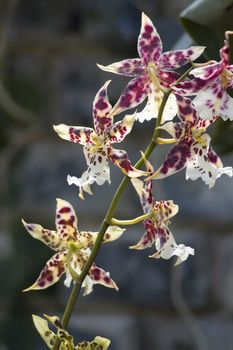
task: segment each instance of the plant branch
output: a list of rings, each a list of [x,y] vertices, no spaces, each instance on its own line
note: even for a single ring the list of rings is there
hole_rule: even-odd
[[[62,320],[62,324],[65,329],[67,327],[75,305],[81,289],[82,284],[92,265],[96,257],[101,245],[105,233],[110,224],[122,194],[126,188],[130,181],[130,178],[126,175],[121,182],[112,199],[110,206],[106,215],[100,227],[97,238],[93,247],[90,255],[86,263],[74,285],[72,290],[66,307],[64,313]],[[145,161],[151,154],[156,146],[158,137],[160,132],[159,127],[161,123],[164,110],[167,101],[173,89],[168,89],[164,94],[163,99],[161,103],[156,121],[156,123],[152,138],[145,152],[133,167],[140,168]],[[191,66],[179,79],[178,81],[183,80],[189,73],[192,68]],[[58,337],[52,350],[58,350],[60,342]]]

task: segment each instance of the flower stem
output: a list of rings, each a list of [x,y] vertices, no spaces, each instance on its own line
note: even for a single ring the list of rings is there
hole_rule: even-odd
[[[138,223],[150,217],[153,213],[153,211],[150,212],[145,214],[137,217],[133,219],[125,220],[120,220],[113,218],[111,219],[110,224],[113,225],[125,226],[129,225],[133,225]]]
[[[96,240],[89,257],[77,280],[75,282],[63,315],[62,322],[63,327],[67,328],[68,324],[74,308],[81,289],[82,284],[92,265],[96,257],[102,243],[103,238],[106,231],[110,224],[122,194],[126,188],[130,181],[130,178],[126,175],[121,182],[113,197],[107,213],[100,227]],[[145,152],[133,167],[139,168],[151,154],[155,147],[157,143],[157,139],[159,135],[159,127],[161,123],[162,117],[166,103],[173,89],[168,89],[164,94],[159,110],[153,135],[151,140]],[[184,79],[193,67],[191,67],[179,78],[178,82]],[[57,338],[54,346],[52,350],[59,350],[60,340]]]

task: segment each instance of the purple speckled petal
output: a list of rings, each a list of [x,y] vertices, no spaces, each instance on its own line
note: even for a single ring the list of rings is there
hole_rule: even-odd
[[[150,90],[149,81],[149,77],[146,75],[142,75],[142,76],[135,78],[131,80],[123,91],[119,99],[114,107],[113,106],[112,113],[117,114],[124,111],[135,107],[142,103],[147,96]]]
[[[41,225],[32,223],[26,223],[23,219],[22,221],[24,226],[29,233],[32,237],[41,241],[49,247],[54,250],[60,250],[65,248],[67,244],[61,240],[61,238],[56,231],[48,230],[49,229],[44,229]]]
[[[121,169],[123,173],[130,177],[136,177],[145,176],[147,173],[143,171],[137,169],[133,167],[128,157],[128,155],[126,151],[117,149],[110,147],[108,149],[108,158],[116,165]]]
[[[232,110],[233,106],[233,99],[228,95],[226,90],[222,88],[219,79],[216,82],[203,91],[198,93],[192,102],[198,113],[201,118],[205,120],[211,120],[216,117],[219,116],[223,118],[224,121],[228,119],[233,120],[233,114]]]
[[[49,287],[57,282],[64,273],[66,268],[66,261],[67,251],[61,251],[52,256],[47,262],[45,266],[41,272],[38,278],[34,284],[30,287],[24,290],[25,291],[44,289]]]
[[[219,51],[222,62],[225,67],[229,65],[230,63],[230,48],[228,40],[228,37],[227,37],[224,43],[224,46],[219,50],[221,51]]]
[[[144,67],[141,59],[139,58],[136,58],[132,59],[126,59],[119,62],[114,63],[107,66],[105,66],[97,64],[98,67],[103,70],[109,72],[119,74],[124,76],[133,77],[143,74],[145,67]]]
[[[75,126],[68,126],[64,124],[60,124],[60,125],[53,126],[55,131],[57,132],[58,136],[65,140],[66,140],[83,145],[93,145],[94,143],[92,138],[96,135],[95,131],[92,128]]]
[[[104,146],[93,152],[91,147],[86,146],[83,150],[86,160],[88,168],[82,175],[80,178],[73,176],[68,175],[67,180],[69,185],[76,185],[79,189],[79,195],[83,200],[83,193],[84,191],[91,194],[90,186],[95,182],[99,185],[103,185],[106,180],[109,184],[111,182],[110,177],[110,171],[108,163],[107,154],[107,150]]]
[[[171,85],[172,88],[175,93],[180,94],[184,96],[188,96],[197,94],[198,92],[203,90],[205,88],[213,81],[209,80],[205,80],[198,78],[197,78],[190,80],[186,80],[182,82],[178,83],[175,83]]]
[[[165,160],[159,169],[150,177],[147,179],[155,179],[153,178],[159,179],[167,177],[174,174],[179,171],[180,171],[186,167],[187,161],[191,156],[191,145],[193,141],[192,139],[187,139],[183,138],[181,141],[171,148],[167,155]]]
[[[106,139],[108,144],[117,143],[119,143],[123,141],[126,136],[127,135],[131,132],[135,119],[134,115],[127,115],[122,119],[124,120],[114,123],[112,127],[108,129],[107,133],[106,134]]]
[[[142,14],[141,31],[138,40],[138,53],[145,65],[148,65],[148,63],[153,62],[157,63],[159,60],[162,50],[162,43],[160,37],[151,20],[143,13]]]
[[[182,122],[191,124],[193,127],[199,119],[199,118],[196,111],[193,106],[192,102],[189,98],[176,94],[176,96],[178,107],[178,115],[180,119]]]
[[[56,218],[55,222],[58,234],[61,238],[62,240],[67,241],[73,241],[77,240],[78,231],[77,226],[77,217],[75,212],[74,209],[70,203],[62,199],[58,198],[57,197]]]
[[[88,274],[92,282],[92,284],[100,284],[104,286],[109,288],[113,288],[116,290],[118,290],[118,288],[116,284],[110,277],[110,276],[109,272],[107,272],[93,264]]]
[[[218,173],[216,165],[209,160],[208,153],[209,146],[210,140],[210,135],[205,134],[200,137],[199,142],[192,143],[191,152],[191,156],[187,163],[186,175],[186,179],[196,180],[197,178],[201,178],[210,188],[214,186]]]
[[[152,245],[155,241],[155,239],[157,231],[153,220],[151,219],[147,219],[144,221],[144,225],[146,230],[144,234],[137,244],[130,246],[130,249],[134,249],[141,250],[152,246]]]
[[[223,67],[221,63],[217,63],[217,62],[209,65],[196,68],[191,71],[190,74],[197,78],[205,80],[213,80],[221,74]]]
[[[93,102],[93,119],[96,132],[98,136],[103,136],[105,133],[107,128],[109,128],[112,124],[112,117],[108,117],[109,111],[111,110],[111,106],[108,99],[107,92],[107,88],[110,82],[110,80],[103,85],[97,93]]]
[[[154,203],[154,199],[152,189],[153,185],[152,181],[148,181],[146,182],[136,178],[134,178],[130,180],[139,197],[144,213],[148,213],[152,211],[153,209]],[[149,174],[153,174],[154,170],[153,167],[148,160],[145,159],[145,163],[147,171],[147,175]]]
[[[200,56],[203,52],[205,48],[206,47],[198,46],[194,46],[184,50],[170,51],[166,52],[161,55],[159,62],[159,66],[160,68],[171,69],[175,69],[185,65],[191,61],[193,61]]]
[[[176,72],[165,70],[159,70],[158,68],[157,73],[158,77],[161,85],[162,86],[165,88],[170,88],[170,85],[174,83],[179,79],[180,75]]]

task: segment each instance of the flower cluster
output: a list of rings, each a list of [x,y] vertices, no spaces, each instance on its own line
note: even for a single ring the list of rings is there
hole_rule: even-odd
[[[115,105],[111,106],[108,99],[107,89],[110,81],[106,82],[96,94],[93,104],[93,127],[57,125],[53,128],[61,138],[82,145],[87,167],[80,177],[67,175],[68,184],[78,186],[80,198],[84,199],[84,192],[92,194],[91,187],[95,182],[98,186],[110,181],[109,160],[120,169],[129,178],[139,197],[144,214],[133,220],[127,220],[132,224],[144,220],[145,233],[137,244],[130,247],[132,249],[143,249],[155,245],[156,252],[149,257],[168,259],[176,255],[176,265],[185,261],[189,255],[194,255],[194,249],[183,244],[177,244],[169,229],[170,219],[178,213],[178,206],[171,200],[155,201],[152,188],[154,180],[170,176],[186,168],[186,179],[196,180],[200,177],[209,188],[214,186],[217,178],[224,174],[233,177],[233,167],[224,167],[220,159],[211,146],[211,139],[207,132],[208,127],[214,124],[218,118],[233,120],[233,100],[227,92],[233,87],[233,66],[230,62],[229,36],[232,32],[226,32],[224,45],[220,52],[220,62],[212,61],[202,64],[192,63],[204,52],[204,47],[198,46],[182,50],[163,52],[161,39],[150,19],[143,12],[141,27],[137,45],[139,58],[126,59],[106,66],[97,64],[103,70],[132,78],[126,86]],[[117,285],[110,277],[108,272],[96,266],[93,260],[101,243],[111,242],[119,238],[125,230],[112,224],[116,223],[123,226],[127,222],[113,219],[114,210],[124,187],[120,187],[98,232],[78,231],[76,214],[71,204],[65,200],[57,199],[55,230],[44,229],[41,225],[23,222],[24,226],[31,236],[41,241],[56,252],[48,261],[34,284],[25,290],[44,289],[55,283],[66,273],[65,285],[69,287],[73,279],[75,285],[85,287],[84,294],[89,294],[97,283],[110,288],[118,289]],[[73,340],[56,317],[44,319],[34,315],[34,324],[48,346],[51,350],[57,338],[60,343],[59,350],[92,349],[107,349],[110,343],[106,338],[97,337],[91,342],[82,342],[75,347]],[[112,144],[122,142],[131,131],[135,122],[143,122],[156,118],[156,127],[149,147],[138,163],[133,167],[126,151],[114,148]],[[173,144],[161,166],[154,170],[147,159],[155,144]],[[141,111],[134,110],[131,115],[126,115],[116,122],[115,118],[121,113],[140,106],[147,99],[146,104]],[[178,69],[191,62],[193,66],[186,75],[181,76]],[[167,140],[158,136],[161,129],[173,137]],[[57,328],[57,336],[49,329],[48,320]],[[137,169],[144,162],[146,166],[145,170]],[[83,279],[79,280],[83,270],[87,272]],[[138,178],[145,176],[144,181]],[[91,253],[94,246],[94,254]]]
[[[40,289],[44,289],[54,284],[60,279],[62,275],[66,273],[65,285],[69,287],[71,283],[72,279],[71,271],[80,274],[90,254],[93,245],[97,237],[98,232],[84,231],[78,231],[77,224],[77,218],[74,210],[71,204],[66,201],[61,199],[57,199],[56,218],[56,231],[45,229],[40,225],[31,223],[26,223],[23,219],[23,223],[26,229],[32,237],[40,240],[56,252],[49,260],[44,267],[35,283],[24,291]],[[94,284],[100,284],[110,288],[118,289],[114,281],[110,278],[109,273],[98,267],[93,263],[83,283],[83,287],[85,288],[84,295],[89,294],[92,290]],[[103,242],[110,242],[120,237],[124,230],[116,226],[109,226],[104,236]]]

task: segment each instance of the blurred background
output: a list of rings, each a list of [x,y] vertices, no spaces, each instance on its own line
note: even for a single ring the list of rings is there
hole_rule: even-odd
[[[93,186],[94,196],[86,195],[85,201],[79,200],[77,188],[67,186],[66,174],[80,176],[85,168],[82,147],[59,139],[52,129],[53,124],[92,126],[92,101],[98,89],[108,78],[113,80],[109,88],[110,101],[114,103],[127,82],[125,78],[103,72],[96,67],[96,63],[107,64],[130,57],[137,57],[136,46],[142,10],[151,18],[161,35],[165,51],[176,45],[190,45],[191,41],[187,36],[183,36],[183,30],[178,21],[179,13],[192,2],[188,0],[84,0],[53,1],[39,0],[0,0],[0,9],[0,199],[0,350],[46,349],[32,324],[31,314],[62,315],[69,293],[61,282],[45,291],[36,291],[24,294],[20,292],[35,281],[52,251],[41,243],[32,239],[22,226],[21,217],[30,222],[39,223],[47,228],[54,229],[55,199],[59,197],[71,202],[77,210],[80,230],[97,230],[104,216],[114,192],[122,176],[119,170],[111,167],[112,184],[99,187]],[[181,207],[179,213],[172,221],[171,229],[178,243],[185,243],[195,248],[196,255],[179,267],[174,268],[174,261],[154,260],[147,257],[155,250],[135,251],[129,250],[128,246],[136,243],[144,232],[142,223],[127,230],[123,238],[102,248],[96,261],[99,266],[110,272],[119,287],[119,292],[96,285],[91,296],[81,297],[71,320],[69,329],[77,341],[90,340],[98,334],[112,339],[111,350],[197,350],[233,350],[233,216],[233,192],[232,179],[221,177],[211,191],[200,181],[186,181],[183,172],[154,184],[156,200],[171,199]],[[136,160],[149,141],[154,121],[134,126],[133,131],[121,148],[127,149],[132,161]],[[123,219],[142,214],[136,194],[130,187],[123,196],[116,217]],[[167,150],[165,146],[157,149],[151,160],[156,167],[161,163]],[[227,153],[221,155],[224,165],[233,165],[231,147],[226,147]],[[232,130],[217,137],[228,145],[232,140]],[[214,149],[219,150],[221,145],[216,141]]]

